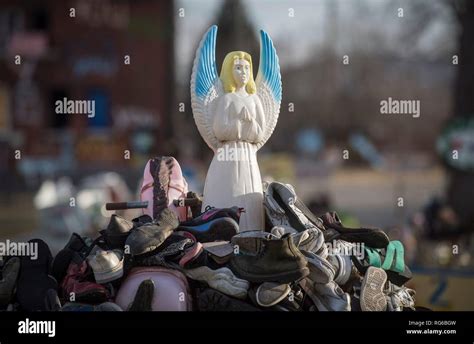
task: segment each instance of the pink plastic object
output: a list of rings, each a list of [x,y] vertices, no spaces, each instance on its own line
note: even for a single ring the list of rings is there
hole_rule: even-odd
[[[168,207],[170,209],[178,215],[180,221],[187,221],[187,207],[178,207],[173,204],[173,200],[186,197],[188,190],[188,186],[186,181],[182,174],[182,171],[178,162],[174,157],[163,157],[154,159],[172,159],[172,165],[169,184],[167,193]],[[140,197],[142,201],[148,201],[148,207],[144,209],[144,213],[154,218],[153,210],[154,194],[153,189],[160,186],[154,184],[158,182],[153,177],[150,170],[150,166],[151,160],[149,160],[146,165],[144,170],[144,174]]]
[[[186,278],[180,271],[155,266],[153,267],[141,267],[133,268],[121,285],[116,297],[115,301],[122,309],[127,310],[132,303],[134,299],[139,286],[144,280],[151,279],[154,283],[155,289],[152,306],[153,311],[192,311],[192,302],[189,290],[189,286]]]

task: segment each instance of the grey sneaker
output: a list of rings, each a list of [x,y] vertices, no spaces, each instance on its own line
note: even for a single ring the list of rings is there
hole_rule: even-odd
[[[249,286],[249,282],[245,280],[237,278],[230,269],[225,267],[213,270],[206,266],[202,266],[197,268],[188,270],[184,270],[184,274],[191,279],[207,283],[210,287],[227,295],[242,299],[246,299]]]
[[[271,231],[272,234],[280,238],[285,234],[294,234],[294,241],[296,245],[300,250],[304,250],[309,252],[313,252],[323,258],[327,258],[328,251],[326,246],[324,242],[324,236],[322,232],[317,228],[310,228],[305,230],[301,232],[296,231],[294,228],[282,225],[284,226],[275,226]]]
[[[370,266],[367,270],[365,274],[364,278],[362,282],[360,294],[360,305],[362,311],[386,311],[387,307],[387,300],[384,291],[385,284],[387,280],[387,274],[383,269]]]
[[[333,280],[335,275],[335,270],[331,263],[329,263],[326,259],[319,257],[316,253],[309,252],[302,250],[302,254],[304,255],[308,262],[308,267],[310,271],[308,278],[316,283],[321,283],[326,284]]]
[[[265,282],[260,285],[257,289],[255,293],[255,299],[258,305],[265,307],[271,307],[277,304],[287,297],[290,292],[291,292],[291,288],[288,284],[284,284],[272,282]]]
[[[414,298],[416,294],[415,290],[407,288],[403,286],[399,287],[392,283],[388,282],[388,287],[386,291],[387,295],[387,311],[403,311],[405,307],[415,311],[415,298]]]
[[[338,246],[340,253],[334,254],[329,255],[327,259],[334,267],[336,272],[335,275],[334,280],[338,285],[343,286],[350,280],[352,276],[356,271],[356,269],[353,264],[351,256],[349,253],[354,245],[355,244],[340,240],[335,240],[332,244]]]
[[[87,260],[93,271],[96,282],[100,284],[104,284],[113,281],[122,277],[123,275],[123,268],[124,258],[122,252],[118,250],[105,251],[101,249],[97,249],[94,254],[88,255]]]
[[[346,293],[333,281],[325,284],[314,283],[307,278],[300,282],[300,285],[305,292],[314,304],[318,311],[351,311],[351,301],[350,296]]]
[[[273,182],[268,184],[264,193],[264,205],[266,214],[273,226],[278,226],[282,225],[291,227],[300,232],[310,228],[317,228],[324,231],[322,220],[313,215],[304,204],[297,196],[293,187],[289,184],[285,184],[278,182]]]

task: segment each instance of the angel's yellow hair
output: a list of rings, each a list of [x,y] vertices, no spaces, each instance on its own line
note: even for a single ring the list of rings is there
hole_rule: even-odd
[[[250,71],[249,80],[246,86],[246,92],[253,95],[256,91],[256,86],[253,75],[253,69],[251,55],[245,52],[241,51],[234,51],[227,54],[223,62],[221,70],[220,78],[223,84],[224,90],[226,93],[235,92],[236,86],[233,75],[233,67],[235,59],[243,59],[250,63]]]

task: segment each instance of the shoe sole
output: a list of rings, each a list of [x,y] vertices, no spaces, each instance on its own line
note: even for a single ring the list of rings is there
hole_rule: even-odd
[[[385,311],[387,307],[387,301],[385,295],[383,291],[384,286],[387,280],[387,275],[384,270],[379,268],[373,267],[369,267],[367,270],[361,286],[360,305],[362,311]]]
[[[196,226],[182,226],[178,227],[178,230],[186,231],[194,235],[197,241],[202,243],[215,241],[217,240],[230,241],[230,239],[238,233],[238,225],[236,221],[231,218],[218,218],[208,223]]]
[[[167,193],[169,188],[170,179],[173,163],[170,157],[161,157],[159,162],[154,159],[152,160],[152,164],[150,164],[150,168],[154,169],[150,173],[152,176],[154,181],[158,179],[159,186],[154,185],[153,190],[153,218],[157,218],[162,211],[167,208],[169,202]]]
[[[238,277],[248,281],[257,283],[262,282],[276,282],[284,284],[293,282],[298,281],[308,276],[310,273],[309,269],[306,267],[299,269],[282,273],[274,274],[263,275],[259,274],[253,274],[246,272],[242,270],[231,260],[231,266],[233,271],[237,273]]]

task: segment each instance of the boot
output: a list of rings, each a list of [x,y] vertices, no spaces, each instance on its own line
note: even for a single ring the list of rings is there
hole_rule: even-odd
[[[160,246],[173,232],[177,228],[179,224],[178,218],[174,212],[167,208],[162,210],[157,220],[153,223],[144,225],[131,231],[125,242],[126,246],[130,247],[130,252],[132,256],[142,255],[151,252]]]
[[[286,234],[281,238],[276,238],[272,235],[267,233],[254,233],[257,231],[253,231],[240,234],[231,239],[234,245],[238,245],[239,253],[234,256],[231,261],[231,268],[238,276],[252,282],[265,282],[270,281],[284,283],[289,283],[303,278],[309,274],[309,270],[307,267],[307,261],[295,245],[292,235]]]

